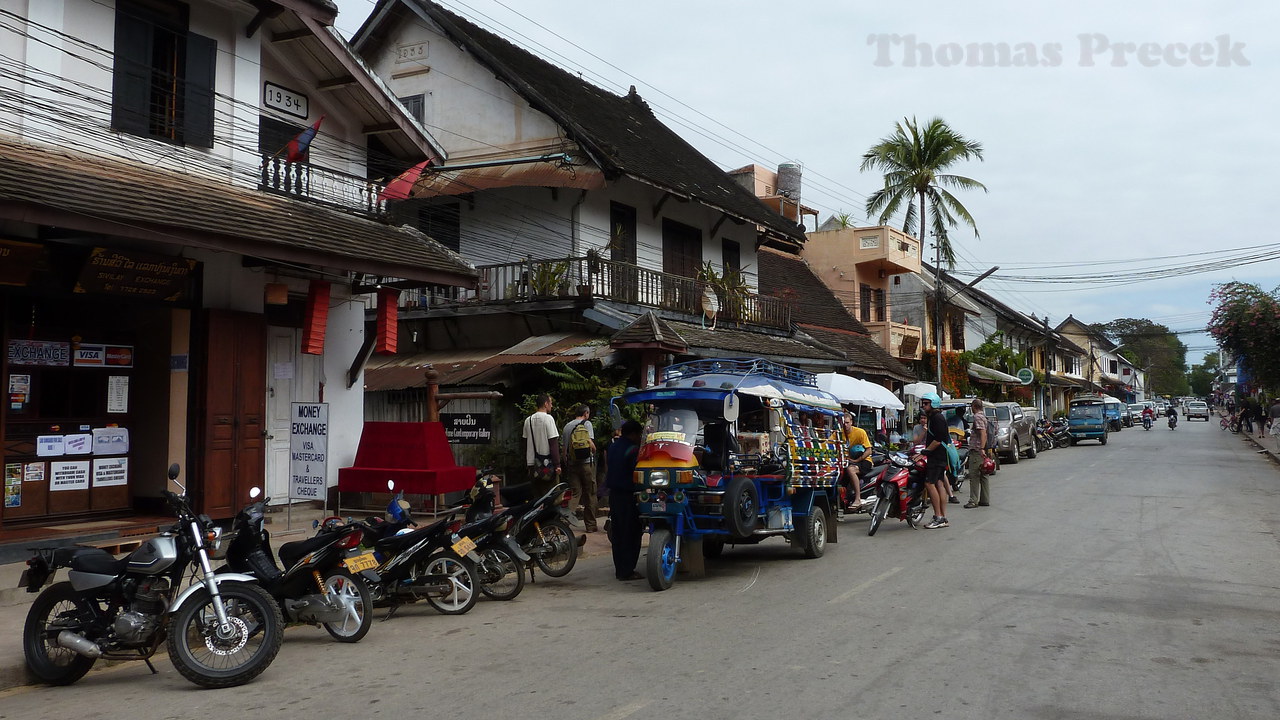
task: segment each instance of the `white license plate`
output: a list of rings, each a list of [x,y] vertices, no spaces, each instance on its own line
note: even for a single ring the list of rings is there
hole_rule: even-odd
[[[662,501],[651,502],[651,512],[666,512],[666,503]]]

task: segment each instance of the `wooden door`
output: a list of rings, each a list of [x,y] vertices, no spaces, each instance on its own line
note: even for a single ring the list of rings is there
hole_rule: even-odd
[[[216,519],[230,517],[249,501],[249,489],[263,485],[265,461],[266,330],[265,318],[260,315],[210,309],[206,314],[204,383],[202,387],[201,446],[197,450],[201,459],[199,492],[201,511]]]
[[[664,218],[662,227],[663,243],[663,273],[691,279],[696,278],[702,262],[702,235],[700,229]],[[694,283],[671,279],[664,279],[664,306],[692,314],[697,312]]]

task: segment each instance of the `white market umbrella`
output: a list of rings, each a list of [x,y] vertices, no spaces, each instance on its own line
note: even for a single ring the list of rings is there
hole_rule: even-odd
[[[888,390],[872,383],[837,373],[824,373],[816,375],[818,387],[832,394],[843,404],[892,409],[903,409],[904,405]]]

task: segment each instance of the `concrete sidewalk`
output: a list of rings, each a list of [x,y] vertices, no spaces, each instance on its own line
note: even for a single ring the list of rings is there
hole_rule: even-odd
[[[0,639],[0,690],[35,683],[28,675],[22,648],[23,629],[29,607],[37,596],[18,586],[21,573],[26,568],[25,561],[0,565]],[[294,507],[291,525],[286,522],[288,515],[284,509],[269,515],[269,529],[274,550],[284,543],[312,537],[312,522],[322,519],[329,514],[318,508],[298,508]],[[603,531],[586,535],[587,541],[579,550],[579,560],[610,553],[609,543]],[[580,519],[574,518],[570,521],[575,534],[582,534],[583,530]],[[94,671],[117,663],[108,661],[100,661],[94,666]],[[66,580],[66,570],[60,570],[52,581]],[[365,511],[360,517],[380,514],[376,511]],[[162,661],[163,647],[156,657]],[[345,508],[344,516],[354,512]]]

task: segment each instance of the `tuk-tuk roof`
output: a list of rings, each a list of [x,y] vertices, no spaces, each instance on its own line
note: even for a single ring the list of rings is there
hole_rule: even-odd
[[[672,365],[664,370],[664,383],[653,387],[626,393],[622,398],[629,403],[646,402],[669,399],[687,399],[720,400],[732,392],[769,399],[777,399],[793,404],[831,411],[841,411],[839,401],[831,394],[818,388],[812,373],[760,359],[748,360],[728,359],[724,360],[702,360]]]

